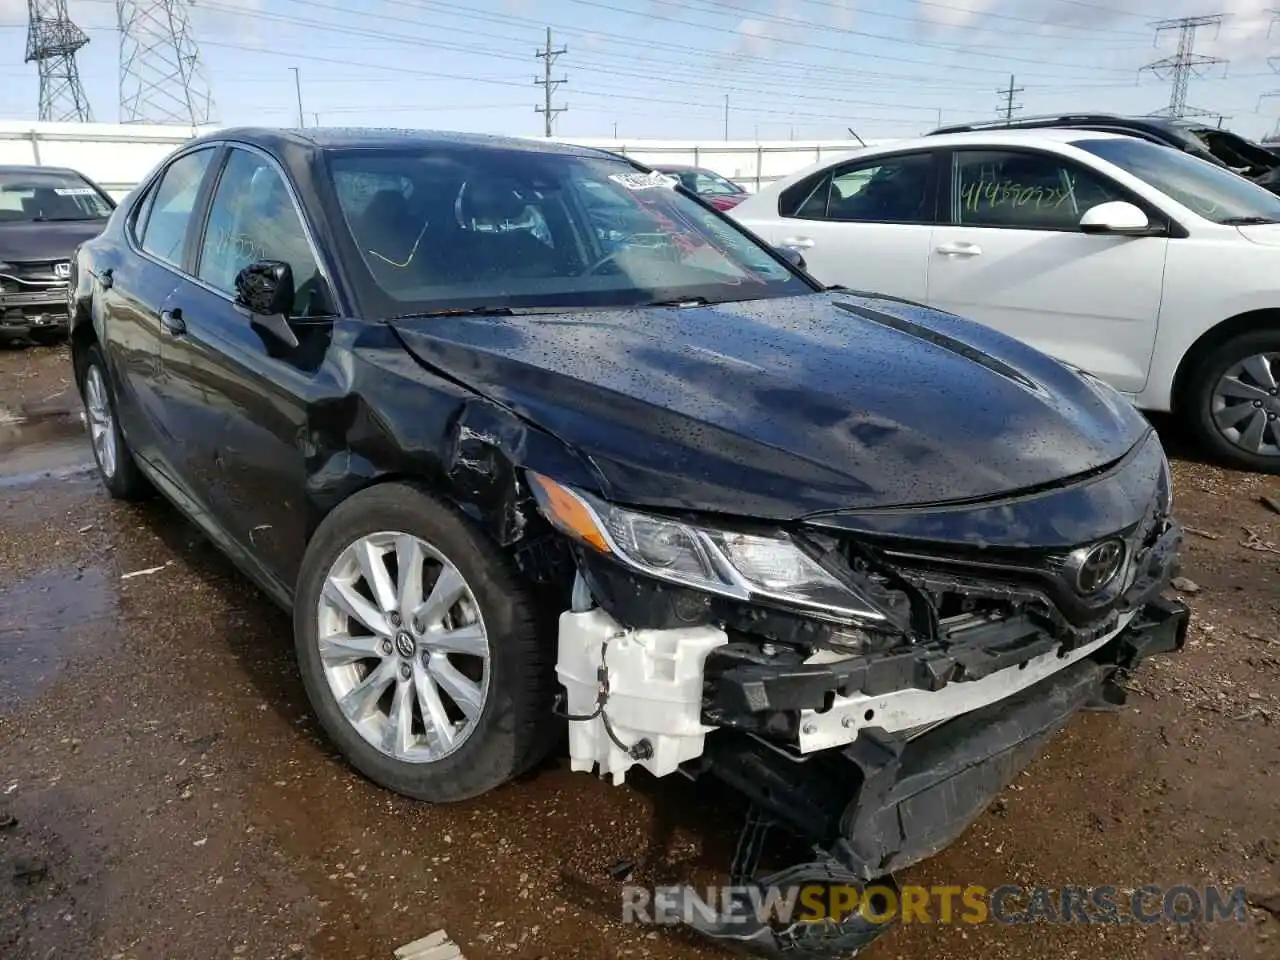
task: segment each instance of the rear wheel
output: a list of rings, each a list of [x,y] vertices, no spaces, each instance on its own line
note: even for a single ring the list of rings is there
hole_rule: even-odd
[[[137,466],[120,429],[114,397],[100,348],[95,344],[87,350],[82,376],[81,390],[86,421],[100,478],[112,497],[125,500],[139,500],[151,494],[153,488]]]
[[[1232,466],[1269,473],[1280,473],[1280,330],[1265,330],[1239,335],[1211,350],[1195,366],[1188,382],[1184,415],[1204,448]]]
[[[459,801],[487,792],[524,771],[542,756],[554,718],[550,710],[554,647],[538,637],[531,599],[504,557],[455,510],[413,486],[391,482],[358,493],[335,509],[320,526],[307,550],[294,607],[296,652],[308,696],[327,733],[354,767],[378,784],[405,795],[433,802]]]

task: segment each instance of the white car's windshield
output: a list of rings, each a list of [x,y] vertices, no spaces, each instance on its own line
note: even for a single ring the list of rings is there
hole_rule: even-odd
[[[1229,170],[1198,159],[1181,151],[1132,138],[1111,138],[1075,141],[1074,146],[1087,151],[1141,179],[1206,219],[1225,224],[1280,222],[1280,197]]]
[[[609,158],[509,148],[452,146],[433,150],[334,152],[327,159],[337,200],[372,283],[362,283],[369,302],[394,315],[468,308],[606,307],[693,300],[714,303],[810,293],[815,289],[743,230],[675,190],[673,177],[642,172],[622,161]]]
[[[109,218],[113,209],[112,204],[101,192],[79,176],[71,172],[12,169],[0,171],[0,222],[65,221],[93,220]]]

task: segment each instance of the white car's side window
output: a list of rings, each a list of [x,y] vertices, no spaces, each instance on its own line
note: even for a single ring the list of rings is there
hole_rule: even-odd
[[[877,159],[836,168],[817,181],[808,181],[784,193],[780,210],[783,216],[814,220],[879,223],[931,223],[934,219],[934,155],[930,153],[915,153]]]
[[[1065,231],[1077,231],[1081,214],[1099,203],[1126,198],[1087,169],[1051,154],[1025,151],[979,150],[960,150],[953,154],[951,205],[951,221],[958,225]]]

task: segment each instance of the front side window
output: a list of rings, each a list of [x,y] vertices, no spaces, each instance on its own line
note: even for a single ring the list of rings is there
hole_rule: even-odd
[[[957,225],[1067,231],[1077,231],[1080,219],[1087,210],[1098,204],[1124,198],[1119,191],[1088,170],[1055,155],[1031,152],[961,150],[953,154],[951,205],[951,221]]]
[[[466,306],[511,307],[604,307],[693,299],[718,302],[801,294],[813,289],[760,243],[675,190],[669,176],[639,172],[628,163],[604,158],[485,147],[451,147],[432,150],[334,152],[327,157],[333,192],[370,280],[363,299],[394,315]],[[376,188],[356,194],[350,186],[356,181]]]
[[[35,170],[0,170],[0,223],[10,222],[81,221],[108,219],[114,208],[114,203],[84,178],[72,172]]]
[[[1117,138],[1075,141],[1074,145],[1126,171],[1204,218],[1223,224],[1242,222],[1280,222],[1280,197],[1223,167],[1208,163],[1184,153],[1129,139]]]
[[[234,148],[230,153],[211,201],[209,219],[199,259],[198,277],[216,289],[234,297],[236,276],[247,266],[265,260],[283,261],[291,267],[295,286],[294,315],[306,317],[323,313],[323,282],[295,204],[282,176],[273,164],[260,154]]]
[[[137,221],[141,246],[148,253],[175,266],[182,265],[184,244],[193,211],[203,178],[214,152],[212,148],[205,148],[183,156],[171,163],[155,186],[144,200],[145,209],[140,211],[146,217]]]
[[[799,218],[848,222],[901,223],[930,223],[934,218],[934,160],[932,154],[922,153],[865,161],[835,169],[830,175],[817,182],[799,204],[792,215]]]

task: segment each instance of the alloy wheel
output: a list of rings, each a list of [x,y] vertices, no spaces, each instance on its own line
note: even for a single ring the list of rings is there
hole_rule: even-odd
[[[100,468],[107,479],[114,477],[117,469],[117,451],[114,419],[104,380],[99,367],[95,364],[89,366],[85,379],[85,406],[93,448]]]
[[[1219,431],[1230,443],[1251,454],[1267,457],[1280,457],[1280,353],[1271,352],[1249,356],[1231,365],[1223,374],[1215,387],[1210,401],[1213,420]]]
[[[363,536],[341,552],[328,572],[317,608],[317,639],[322,670],[343,717],[368,743],[393,760],[429,764],[451,754],[471,736],[486,702],[490,679],[490,654],[487,631],[474,593],[457,566],[433,545],[408,533],[385,531]]]

